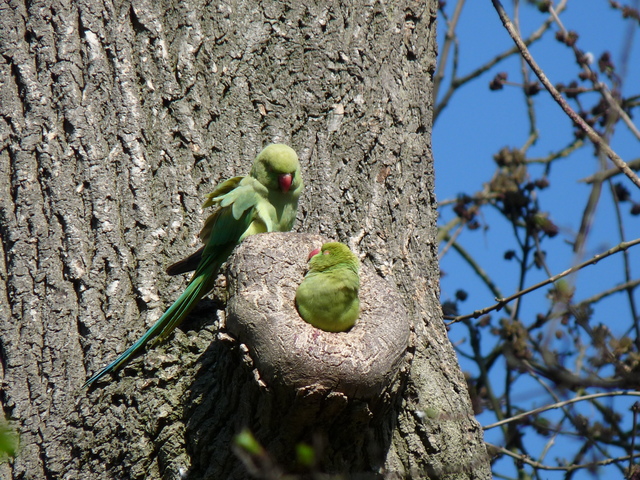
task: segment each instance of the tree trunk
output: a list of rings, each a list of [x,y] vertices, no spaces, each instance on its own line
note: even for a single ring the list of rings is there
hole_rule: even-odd
[[[441,319],[435,234],[436,206],[431,152],[432,76],[435,65],[435,1],[365,2],[175,2],[164,5],[148,1],[114,2],[12,2],[0,4],[0,280],[0,346],[3,412],[20,431],[21,447],[16,459],[0,466],[1,478],[194,478],[248,478],[250,469],[262,476],[294,471],[296,441],[310,441],[318,457],[311,470],[402,478],[491,478],[480,428],[472,413],[465,383]],[[324,390],[321,395],[291,398],[257,375],[251,352],[227,328],[225,279],[166,343],[154,346],[109,381],[87,391],[79,388],[86,379],[136,340],[180,294],[188,279],[167,277],[164,267],[199,246],[197,235],[204,217],[199,205],[219,180],[248,173],[251,161],[266,143],[288,143],[299,153],[306,185],[294,230],[348,243],[375,277],[399,293],[411,330],[408,345],[386,387],[383,403]],[[258,459],[232,447],[234,435],[247,426],[267,450]],[[305,425],[323,423],[318,435],[302,435]],[[230,275],[241,267],[235,255],[229,262]]]

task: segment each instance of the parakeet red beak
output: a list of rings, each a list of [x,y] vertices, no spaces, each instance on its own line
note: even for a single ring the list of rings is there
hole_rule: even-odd
[[[309,260],[314,256],[320,253],[321,252],[321,248],[317,248],[315,249],[309,253],[308,260]]]
[[[293,175],[290,173],[286,173],[288,174],[283,174],[278,177],[278,180],[280,188],[283,193],[287,193],[289,190],[292,184],[293,179]]]

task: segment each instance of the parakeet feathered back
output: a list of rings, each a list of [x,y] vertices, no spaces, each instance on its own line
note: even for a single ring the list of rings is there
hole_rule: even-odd
[[[296,292],[296,305],[302,318],[309,323],[325,331],[336,332],[344,331],[352,327],[359,315],[360,309],[358,293],[360,284],[359,277],[359,260],[345,244],[334,242],[330,242],[311,252],[309,258],[309,270]]]
[[[255,159],[250,174],[244,177],[234,177],[221,183],[208,195],[203,207],[218,206],[217,210],[207,218],[199,235],[205,246],[185,259],[169,267],[168,273],[173,274],[195,271],[185,291],[148,331],[141,338],[114,361],[85,382],[85,388],[105,375],[116,370],[129,361],[151,339],[157,336],[162,341],[180,324],[201,298],[212,289],[219,269],[238,243],[248,236],[257,233],[291,230],[296,217],[298,200],[303,188],[298,158],[294,150],[283,144],[272,144],[263,149]]]

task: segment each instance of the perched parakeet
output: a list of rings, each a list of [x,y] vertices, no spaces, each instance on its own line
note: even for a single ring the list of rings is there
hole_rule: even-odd
[[[189,257],[169,267],[168,273],[177,274],[196,269],[186,290],[147,332],[134,344],[115,360],[85,382],[84,387],[88,386],[107,374],[118,369],[142,349],[149,340],[157,336],[159,341],[165,339],[183,320],[203,296],[213,288],[218,271],[232,251],[245,237],[258,233],[291,230],[296,217],[298,200],[303,188],[298,157],[293,149],[283,144],[272,144],[263,149],[256,158],[248,176],[231,178],[218,185],[208,196],[202,207],[218,206],[217,210],[207,218],[200,234],[204,247]]]
[[[333,332],[345,331],[353,326],[360,313],[360,307],[358,294],[360,285],[359,274],[359,260],[345,244],[334,242],[330,242],[311,252],[309,256],[309,270],[296,292],[295,300],[298,311],[303,319],[314,326],[323,330]]]

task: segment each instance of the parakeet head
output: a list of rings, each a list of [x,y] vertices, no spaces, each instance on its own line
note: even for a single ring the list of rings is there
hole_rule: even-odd
[[[313,250],[309,255],[309,272],[321,272],[339,265],[341,267],[348,267],[353,269],[357,272],[359,268],[359,260],[346,245],[336,242],[330,242],[322,245],[321,248]]]
[[[300,166],[296,152],[289,146],[282,144],[271,144],[264,148],[255,159],[251,172],[251,175],[263,184],[271,191],[278,191],[285,194],[291,190],[296,190],[301,184]]]

